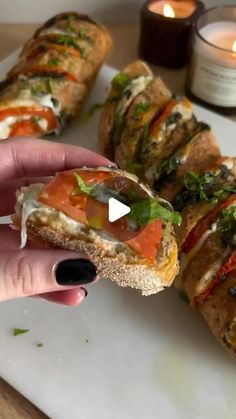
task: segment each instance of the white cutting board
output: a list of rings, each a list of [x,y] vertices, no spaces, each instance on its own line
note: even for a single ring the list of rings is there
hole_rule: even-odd
[[[0,375],[53,419],[210,419],[234,419],[236,415],[236,363],[230,359],[224,350],[211,335],[201,316],[181,300],[174,288],[150,297],[142,297],[133,290],[119,288],[108,281],[100,281],[97,285],[88,286],[89,294],[87,300],[79,308],[67,308],[28,298],[0,304]],[[196,115],[212,125],[224,153],[236,154],[236,124],[199,107],[195,106]],[[97,149],[96,130],[99,114],[84,126],[75,121],[63,135],[60,141],[82,145],[92,149]],[[91,96],[90,103],[102,101],[114,70],[105,66],[101,72]],[[11,336],[12,327],[29,328],[30,333],[16,337]],[[14,55],[0,64],[0,77],[4,75],[6,70],[15,59]],[[37,342],[43,342],[43,348],[36,348]]]

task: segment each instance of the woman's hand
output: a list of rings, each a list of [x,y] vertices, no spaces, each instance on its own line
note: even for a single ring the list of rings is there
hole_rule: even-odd
[[[87,293],[83,286],[96,280],[96,268],[88,259],[77,253],[68,251],[47,249],[30,244],[23,250],[19,250],[20,235],[8,226],[0,225],[0,301],[25,296],[40,296],[50,301],[56,302],[71,306],[81,304]],[[38,178],[53,175],[57,171],[67,170],[85,165],[89,166],[110,165],[111,162],[91,151],[75,146],[55,143],[32,138],[18,138],[0,141],[0,217],[14,213],[15,193],[17,188],[39,181]]]

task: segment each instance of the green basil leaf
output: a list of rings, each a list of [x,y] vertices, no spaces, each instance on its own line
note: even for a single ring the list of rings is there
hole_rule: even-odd
[[[23,334],[24,334],[30,331],[30,329],[24,329],[18,328],[14,328],[12,334],[13,336],[17,336]]]
[[[87,195],[90,195],[91,191],[95,188],[87,186],[82,178],[79,174],[75,173],[73,173],[75,177],[77,184],[77,186],[79,190],[79,192],[81,192]]]

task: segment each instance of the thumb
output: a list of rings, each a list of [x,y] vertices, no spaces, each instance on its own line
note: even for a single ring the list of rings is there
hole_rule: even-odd
[[[94,264],[87,259],[77,253],[73,252],[58,250],[50,250],[15,250],[8,252],[4,252],[0,253],[0,301],[11,299],[19,297],[29,296],[67,289],[84,285],[93,282],[96,278],[96,268]]]

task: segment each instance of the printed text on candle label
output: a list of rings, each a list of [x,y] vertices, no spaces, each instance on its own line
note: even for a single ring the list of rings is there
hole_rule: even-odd
[[[196,59],[195,65],[193,70],[193,74],[192,93],[196,95],[199,98],[211,104],[227,107],[236,106],[236,70],[223,67],[212,63],[205,58],[198,55]]]

